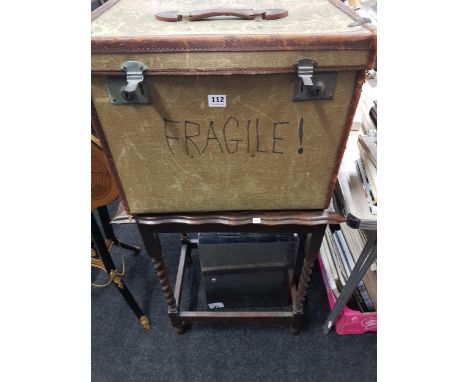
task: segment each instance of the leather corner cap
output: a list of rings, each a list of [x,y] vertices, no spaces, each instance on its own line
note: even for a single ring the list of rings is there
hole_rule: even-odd
[[[205,20],[212,17],[223,16],[231,16],[249,20],[259,19],[272,20],[280,19],[288,16],[288,11],[283,9],[270,9],[264,10],[242,9],[209,9],[205,10],[201,10],[193,11],[186,15],[181,14],[179,11],[164,11],[160,12],[155,15],[156,19],[167,22],[176,22],[184,20],[189,21]]]

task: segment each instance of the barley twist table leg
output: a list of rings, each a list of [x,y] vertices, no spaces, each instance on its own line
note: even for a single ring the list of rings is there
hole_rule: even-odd
[[[318,253],[325,231],[326,225],[321,225],[314,227],[312,233],[307,236],[304,261],[303,264],[297,289],[296,297],[293,303],[293,316],[290,325],[290,332],[293,334],[298,334],[300,328],[303,315],[303,305],[307,294],[307,290],[310,280],[310,275],[312,271],[312,267]]]
[[[179,308],[176,302],[173,291],[170,285],[167,270],[162,257],[162,253],[160,241],[158,235],[153,233],[152,228],[142,225],[138,225],[139,230],[143,240],[147,252],[152,260],[168,307],[168,315],[172,325],[177,333],[182,334],[184,330],[182,322],[179,313]]]

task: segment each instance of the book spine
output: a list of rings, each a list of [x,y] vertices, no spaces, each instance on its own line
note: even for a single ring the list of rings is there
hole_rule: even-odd
[[[351,273],[355,266],[354,260],[351,254],[346,241],[343,234],[339,229],[334,233],[334,237],[337,242],[338,246],[343,254],[348,267],[349,273]],[[363,303],[369,312],[370,311],[375,310],[371,299],[363,281],[362,280],[358,283],[357,290],[362,297]]]
[[[354,297],[361,312],[368,312],[368,310],[366,306],[365,302],[362,297],[358,291],[355,291],[353,294]]]
[[[337,246],[338,250],[339,253],[346,270],[347,275],[348,279],[352,271],[353,265],[354,267],[354,262],[350,263],[350,259],[348,258],[344,247],[345,247],[344,242],[343,244],[339,235],[342,232],[337,230],[333,234],[333,238]]]
[[[376,214],[377,213],[376,208],[373,202],[373,199],[371,190],[368,182],[367,177],[362,166],[360,158],[355,161],[357,171],[361,179],[362,184],[368,203],[369,209],[372,214]]]
[[[324,244],[323,242],[321,248],[320,253],[320,257],[324,268],[324,272],[327,280],[323,280],[327,282],[329,288],[332,292],[337,299],[339,296],[339,292],[336,286],[335,280],[333,278],[332,273],[330,269],[330,265],[328,261],[328,259],[325,252]]]
[[[342,290],[347,281],[346,275],[346,271],[342,262],[334,239],[333,238],[331,231],[328,226],[326,229],[325,237],[329,246],[331,255],[336,268],[338,277],[339,278],[339,282],[338,289]]]
[[[361,295],[368,310],[369,311],[374,311],[375,309],[374,305],[365,285],[363,281],[361,280],[358,285],[358,289],[360,294]]]

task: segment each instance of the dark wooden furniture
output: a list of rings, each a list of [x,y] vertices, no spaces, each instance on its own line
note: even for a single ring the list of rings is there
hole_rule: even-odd
[[[270,319],[290,322],[291,332],[297,333],[313,259],[319,249],[326,224],[343,222],[342,216],[323,211],[329,204],[342,156],[365,78],[365,70],[374,67],[377,37],[376,29],[360,16],[337,0],[307,2],[283,1],[288,16],[271,20],[272,12],[266,10],[257,18],[258,12],[248,11],[248,16],[260,21],[212,19],[194,22],[168,22],[154,16],[160,12],[174,9],[170,0],[161,0],[155,4],[132,0],[110,0],[92,14],[92,121],[104,149],[126,213],[115,222],[137,222],[148,253],[153,260],[165,295],[172,324],[178,332],[183,332],[183,322],[224,319]],[[201,231],[290,232],[309,234],[302,269],[291,282],[293,312],[180,312],[180,299],[185,263],[196,244],[184,236],[178,277],[174,290],[170,287],[161,252],[158,232],[197,232]],[[183,14],[204,17],[212,1],[184,2]],[[253,0],[252,9],[266,9],[262,1]],[[255,210],[259,212],[222,212],[226,211]]]
[[[270,320],[288,323],[291,334],[297,334],[300,329],[304,303],[313,263],[318,253],[325,229],[327,224],[339,224],[345,220],[341,215],[328,211],[290,211],[268,212],[257,211],[249,212],[204,213],[182,214],[162,214],[130,217],[121,207],[111,223],[117,224],[136,223],[140,232],[148,254],[152,260],[168,307],[168,314],[172,325],[178,334],[184,333],[184,324],[200,321],[235,320]],[[181,295],[184,273],[187,262],[191,257],[191,250],[197,247],[197,241],[189,239],[187,233],[192,232],[233,232],[231,231],[261,233],[294,232],[307,235],[302,265],[298,264],[298,270],[291,280],[291,289],[292,311],[288,312],[282,311],[275,312],[269,311],[262,312],[256,311],[230,312],[202,311],[180,311]],[[158,233],[182,233],[182,246],[177,276],[174,288],[170,286],[167,270],[164,262]]]

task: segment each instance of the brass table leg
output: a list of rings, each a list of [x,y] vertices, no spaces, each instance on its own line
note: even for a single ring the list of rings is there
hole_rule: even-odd
[[[142,237],[146,250],[153,263],[155,269],[168,307],[168,315],[172,325],[177,334],[182,334],[184,330],[183,324],[179,314],[179,308],[176,302],[173,291],[170,285],[167,270],[162,257],[162,252],[161,245],[158,234],[154,233],[151,227],[149,226],[138,224],[138,228]]]
[[[306,296],[313,264],[319,252],[325,231],[326,225],[321,225],[315,226],[311,234],[307,235],[307,239],[305,245],[305,255],[301,273],[300,276],[295,300],[293,303],[293,317],[291,318],[290,329],[290,334],[298,334],[300,329],[303,315],[303,305]]]
[[[110,220],[109,214],[107,206],[102,206],[97,209],[99,217],[100,217],[101,223],[104,233],[107,238],[106,242],[109,240],[114,244],[118,245],[119,247],[127,249],[133,251],[136,255],[140,252],[140,248],[137,246],[135,246],[121,242],[116,236],[114,231],[111,225]]]
[[[138,319],[143,328],[146,330],[150,330],[150,322],[147,316],[143,314],[141,309],[117,272],[115,265],[110,255],[105,241],[93,213],[91,213],[92,240],[95,246],[97,252],[102,260],[102,265],[120,294],[121,294]]]

